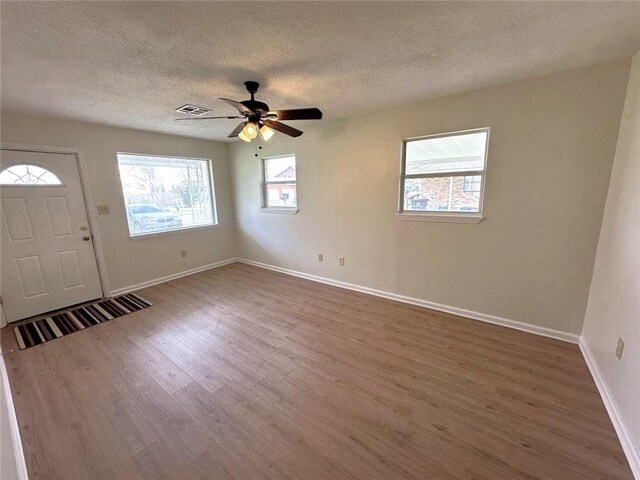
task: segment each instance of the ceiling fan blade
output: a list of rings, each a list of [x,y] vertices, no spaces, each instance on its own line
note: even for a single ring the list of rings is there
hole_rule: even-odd
[[[234,138],[238,136],[238,135],[243,129],[246,123],[247,122],[241,122],[228,136],[228,138]]]
[[[292,137],[297,137],[303,134],[303,132],[280,122],[271,120],[264,120],[263,123],[270,128],[279,132],[283,133]]]
[[[235,108],[241,113],[252,114],[256,114],[253,111],[240,102],[235,101],[230,99],[222,98],[219,99],[227,103]]]
[[[219,119],[232,119],[245,118],[242,116],[210,116],[208,117],[190,117],[178,118],[174,119],[177,121],[188,120],[198,120]]]
[[[322,119],[323,113],[317,108],[303,108],[301,109],[277,110],[268,112],[268,114],[277,114],[277,121],[296,120],[317,120]]]

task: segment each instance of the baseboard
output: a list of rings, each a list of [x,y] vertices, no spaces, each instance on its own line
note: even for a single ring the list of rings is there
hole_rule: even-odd
[[[9,428],[11,435],[11,444],[14,452],[15,464],[14,466],[17,473],[17,480],[28,480],[28,475],[20,435],[19,428],[12,398],[9,381],[3,356],[0,349],[0,380],[2,384],[3,397],[0,402],[4,402],[4,406],[0,405],[0,408],[7,408]]]
[[[176,279],[204,271],[216,268],[236,262],[237,258],[232,258],[190,269],[173,274],[157,278],[137,284],[126,287],[113,290],[109,293],[112,296],[120,295],[145,288]]]
[[[455,307],[384,291],[318,276],[246,259],[238,258],[238,262],[298,277],[317,282],[372,295],[452,314],[507,327],[571,343],[578,344],[580,337],[579,335],[499,317],[491,315]]]
[[[242,258],[231,258],[225,260],[154,279],[134,285],[110,291],[111,296],[123,294],[207,270],[238,262],[330,285],[422,307],[507,327],[575,344],[579,344],[580,336],[575,334],[508,319],[500,317],[411,297],[340,281],[332,279]]]
[[[581,338],[579,344],[582,354],[594,380],[624,451],[634,476],[636,480],[640,480],[640,453],[633,441],[623,420],[619,410],[606,384],[598,366],[587,344],[585,343],[583,338]]]

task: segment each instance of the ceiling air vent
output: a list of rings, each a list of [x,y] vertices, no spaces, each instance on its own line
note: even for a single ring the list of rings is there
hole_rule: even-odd
[[[176,109],[176,112],[187,114],[195,116],[201,116],[211,111],[211,110],[206,108],[188,104],[183,106]]]

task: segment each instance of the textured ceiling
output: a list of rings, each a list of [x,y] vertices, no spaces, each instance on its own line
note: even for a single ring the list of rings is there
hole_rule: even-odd
[[[1,2],[1,26],[1,102],[3,110],[57,116],[98,123],[220,140],[236,125],[235,120],[176,122],[174,109],[186,103],[212,108],[215,115],[234,114],[233,109],[216,98],[247,99],[242,82],[255,79],[262,83],[258,97],[274,108],[318,106],[329,119],[581,66],[631,55],[640,48],[640,2],[167,2]],[[302,122],[290,123],[304,129]]]

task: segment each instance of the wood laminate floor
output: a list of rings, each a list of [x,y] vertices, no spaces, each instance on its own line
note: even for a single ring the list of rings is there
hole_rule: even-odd
[[[319,284],[238,263],[145,289],[139,293],[156,305],[150,308],[25,351],[17,351],[10,329],[3,329],[2,342],[29,472],[32,479],[239,479],[381,479],[541,479],[632,479],[630,469],[581,354],[575,345]]]

